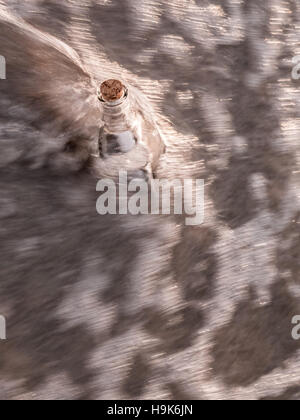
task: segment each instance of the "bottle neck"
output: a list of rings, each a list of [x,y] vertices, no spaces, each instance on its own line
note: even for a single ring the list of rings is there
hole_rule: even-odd
[[[103,100],[101,101],[103,112],[103,116],[104,126],[107,131],[111,133],[120,133],[126,131],[130,129],[129,119],[131,110],[130,109],[130,99],[128,95],[128,91],[126,91],[123,97],[115,101],[108,102]]]

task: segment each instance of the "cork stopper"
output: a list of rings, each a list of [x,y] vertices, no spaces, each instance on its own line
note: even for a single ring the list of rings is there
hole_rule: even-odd
[[[100,90],[102,97],[104,101],[109,102],[115,101],[120,99],[124,96],[125,92],[125,88],[123,84],[119,81],[114,79],[110,79],[102,83]]]

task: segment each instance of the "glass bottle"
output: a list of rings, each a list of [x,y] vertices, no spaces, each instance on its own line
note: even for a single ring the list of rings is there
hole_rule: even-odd
[[[134,173],[144,173],[148,177],[155,177],[155,172],[161,156],[165,151],[165,145],[158,128],[150,112],[145,111],[137,99],[123,83],[117,80],[112,79],[103,82],[98,91],[98,96],[102,110],[102,119],[104,123],[100,129],[99,138],[99,156],[103,159],[107,159],[113,156],[119,155],[124,158],[120,160],[121,169],[127,169],[121,165],[125,156],[126,166],[130,167],[130,171]]]

